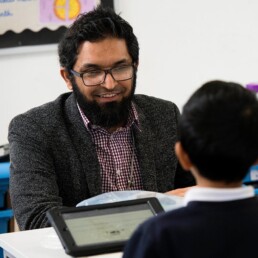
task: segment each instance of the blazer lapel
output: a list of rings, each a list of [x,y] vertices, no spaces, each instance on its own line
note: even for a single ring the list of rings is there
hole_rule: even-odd
[[[156,168],[154,151],[155,149],[155,137],[152,131],[148,121],[143,113],[139,107],[135,104],[139,118],[140,126],[140,130],[134,129],[136,149],[137,153],[138,160],[140,168],[140,172],[142,177],[143,184],[146,191],[157,191],[158,189],[157,187]]]
[[[95,196],[96,195],[101,194],[101,182],[100,169],[97,154],[95,150],[94,144],[89,133],[85,127],[81,117],[73,94],[67,99],[66,106],[66,113],[68,117],[68,121],[70,122],[69,128],[70,136],[73,138],[74,146],[77,152],[83,168],[83,170],[85,173],[87,185],[91,196]]]

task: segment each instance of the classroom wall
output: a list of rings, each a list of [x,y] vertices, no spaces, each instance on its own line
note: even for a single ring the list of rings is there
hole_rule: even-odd
[[[0,145],[7,143],[8,126],[11,119],[18,114],[24,112],[33,107],[54,99],[62,92],[66,91],[66,87],[59,74],[59,69],[58,58],[56,53],[57,45],[46,45],[48,46],[34,47],[26,47],[15,49],[10,49],[0,50],[0,90],[1,88],[0,97]]]
[[[155,0],[114,0],[115,8],[132,25],[140,43],[140,60],[138,74],[138,82],[136,92],[150,95],[173,101],[179,106],[180,110],[187,99],[195,89],[208,80],[219,79],[235,81],[244,84],[258,80],[258,18],[257,14],[258,6],[258,0],[194,0],[165,0],[159,1]],[[1,123],[0,144],[7,143],[7,135],[8,125],[12,117],[33,107],[54,99],[61,93],[67,91],[66,87],[59,74],[59,69],[56,45],[42,46],[0,50],[0,73],[1,77],[0,112]]]

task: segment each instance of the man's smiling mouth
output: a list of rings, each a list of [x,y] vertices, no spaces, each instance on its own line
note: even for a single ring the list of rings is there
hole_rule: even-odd
[[[95,95],[96,96],[100,98],[113,98],[121,94],[123,92],[120,90],[114,90],[116,91],[104,92],[96,92]]]
[[[117,94],[111,93],[113,94],[110,93],[108,94],[104,94],[98,95],[98,97],[105,98],[111,98],[116,96],[117,95],[119,94],[115,93]]]

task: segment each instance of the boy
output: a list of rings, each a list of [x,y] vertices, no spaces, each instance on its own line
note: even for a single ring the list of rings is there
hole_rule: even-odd
[[[178,158],[184,169],[190,170],[196,179],[197,185],[186,193],[184,201],[185,207],[162,214],[143,223],[137,230],[127,244],[124,251],[124,258],[132,257],[136,258],[167,257],[194,257],[203,258],[218,257],[222,258],[257,257],[257,253],[254,250],[258,242],[258,201],[251,186],[242,186],[242,181],[249,169],[258,159],[258,102],[254,94],[235,82],[212,81],[205,84],[194,93],[184,107],[179,123],[179,139],[175,147]]]

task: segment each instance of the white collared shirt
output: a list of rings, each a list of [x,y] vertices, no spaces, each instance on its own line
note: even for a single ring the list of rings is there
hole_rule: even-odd
[[[255,195],[254,188],[251,186],[244,186],[236,188],[216,188],[200,187],[196,186],[188,190],[185,195],[183,202],[184,207],[185,206],[191,201],[206,201],[213,202],[230,201],[243,199],[252,197]]]

